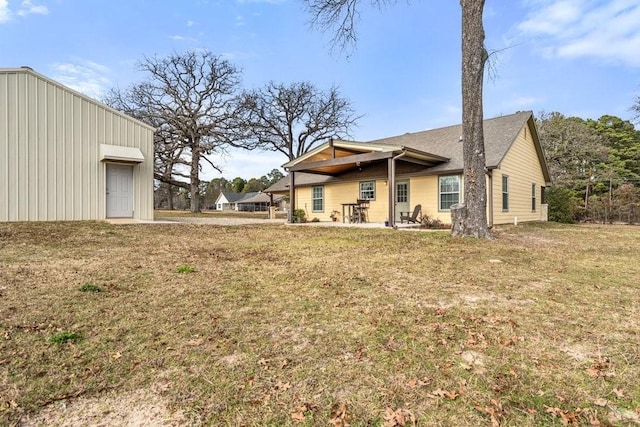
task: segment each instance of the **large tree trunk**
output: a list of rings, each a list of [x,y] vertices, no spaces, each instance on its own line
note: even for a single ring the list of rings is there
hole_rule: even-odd
[[[199,166],[200,160],[199,141],[192,144],[191,153],[192,153],[191,160],[190,183],[190,194],[191,198],[190,203],[190,209],[192,213],[200,213],[200,193]]]
[[[167,204],[167,208],[170,210],[174,210],[174,186],[170,184],[165,184],[167,187],[167,195],[168,199]]]
[[[485,176],[486,163],[485,158],[483,127],[483,81],[484,69],[488,56],[484,43],[485,36],[482,19],[483,15],[484,0],[460,0],[462,11],[462,101],[463,105],[462,122],[463,151],[464,159],[464,205],[463,216],[459,226],[452,228],[452,236],[459,237],[493,238],[487,226],[487,196]]]

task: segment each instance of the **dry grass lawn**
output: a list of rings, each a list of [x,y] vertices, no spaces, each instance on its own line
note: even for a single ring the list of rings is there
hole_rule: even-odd
[[[447,233],[297,226],[113,225],[97,222],[74,223],[0,223],[0,425],[107,425],[350,426],[469,426],[640,425],[640,228],[625,226],[569,226],[538,224],[499,228],[496,241],[452,240]]]

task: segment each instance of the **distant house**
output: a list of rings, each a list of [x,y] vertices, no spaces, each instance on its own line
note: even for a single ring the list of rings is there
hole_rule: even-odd
[[[256,193],[247,193],[247,197],[242,198],[236,202],[238,211],[248,211],[253,212],[268,211],[270,206],[274,206],[277,208],[281,208],[284,202],[285,196],[281,195],[268,194],[263,192]]]
[[[282,166],[290,173],[265,191],[275,194],[290,194],[291,211],[301,209],[323,221],[329,221],[332,211],[344,212],[344,207],[365,200],[367,207],[367,219],[372,222],[389,222],[391,226],[401,221],[401,213],[412,212],[416,205],[421,205],[421,215],[439,219],[444,223],[451,223],[450,207],[464,200],[462,125],[458,125],[365,142],[331,140]],[[547,207],[545,203],[545,189],[550,183],[550,177],[531,112],[519,112],[515,114],[484,120],[487,196],[487,212],[489,225],[528,221],[543,221],[547,219]]]
[[[238,209],[237,202],[242,199],[247,197],[248,195],[252,196],[258,194],[257,192],[249,193],[239,193],[222,191],[219,195],[215,203],[216,209],[221,211],[226,210],[232,210],[237,211]]]
[[[29,221],[96,220],[121,217],[148,220],[153,219],[153,165],[154,161],[153,128],[37,73],[28,67],[0,70],[0,221]]]

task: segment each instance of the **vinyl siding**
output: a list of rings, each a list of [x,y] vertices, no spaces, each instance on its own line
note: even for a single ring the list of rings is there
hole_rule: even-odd
[[[108,144],[140,148],[145,158],[144,162],[134,166],[134,218],[139,219],[153,219],[153,130],[147,126],[28,70],[0,70],[0,221],[39,221],[104,219],[106,214],[105,163],[99,161],[99,144]]]
[[[493,209],[494,215],[493,220],[494,224],[514,223],[516,217],[519,222],[542,220],[541,187],[545,186],[545,181],[531,134],[530,129],[526,125],[518,135],[514,143],[497,169],[493,171]],[[509,184],[509,212],[502,212],[502,175],[507,175]],[[534,213],[531,208],[531,185],[536,183],[536,209]]]
[[[296,187],[296,209],[301,209],[305,210],[307,219],[317,218],[321,221],[331,221],[330,214],[335,210],[340,212],[339,221],[343,221],[342,212],[342,203],[355,203],[359,197],[359,181],[349,181],[347,182],[324,184],[324,212],[312,212],[312,197],[311,199],[312,186]],[[388,216],[388,188],[385,180],[364,179],[363,181],[375,181],[375,200],[371,200],[369,205],[368,216],[369,222],[384,222]],[[347,209],[345,206],[345,215],[347,215]]]

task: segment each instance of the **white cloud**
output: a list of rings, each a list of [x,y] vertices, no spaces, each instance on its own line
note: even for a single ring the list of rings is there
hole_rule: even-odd
[[[522,36],[533,40],[539,45],[541,54],[549,57],[572,58],[593,58],[608,63],[619,63],[640,68],[640,3],[636,0],[591,1],[585,0],[538,0],[526,2],[531,11],[524,21],[517,26]]]
[[[99,100],[112,85],[110,80],[106,76],[110,72],[109,68],[105,66],[92,61],[84,60],[78,60],[77,63],[59,63],[53,65],[54,73],[53,78],[63,84],[71,88],[92,98]]]
[[[245,24],[245,20],[243,16],[242,15],[238,15],[237,17],[236,15],[235,22],[236,26],[244,26]]]
[[[186,24],[187,26],[188,27],[192,27],[194,25],[194,21],[190,20],[189,21],[188,20]]]
[[[31,0],[23,0],[21,4],[16,13],[19,16],[24,17],[33,14],[47,15],[49,11],[47,7],[43,5],[37,5],[33,4]],[[8,0],[0,0],[0,24],[8,22],[12,19],[13,13],[9,6]]]
[[[8,6],[8,0],[0,0],[0,23],[4,23],[9,21],[11,18],[11,13]]]
[[[49,11],[47,7],[42,5],[36,5],[32,4],[31,0],[23,0],[20,8],[17,13],[20,16],[26,16],[32,14],[36,14],[47,15]]]

